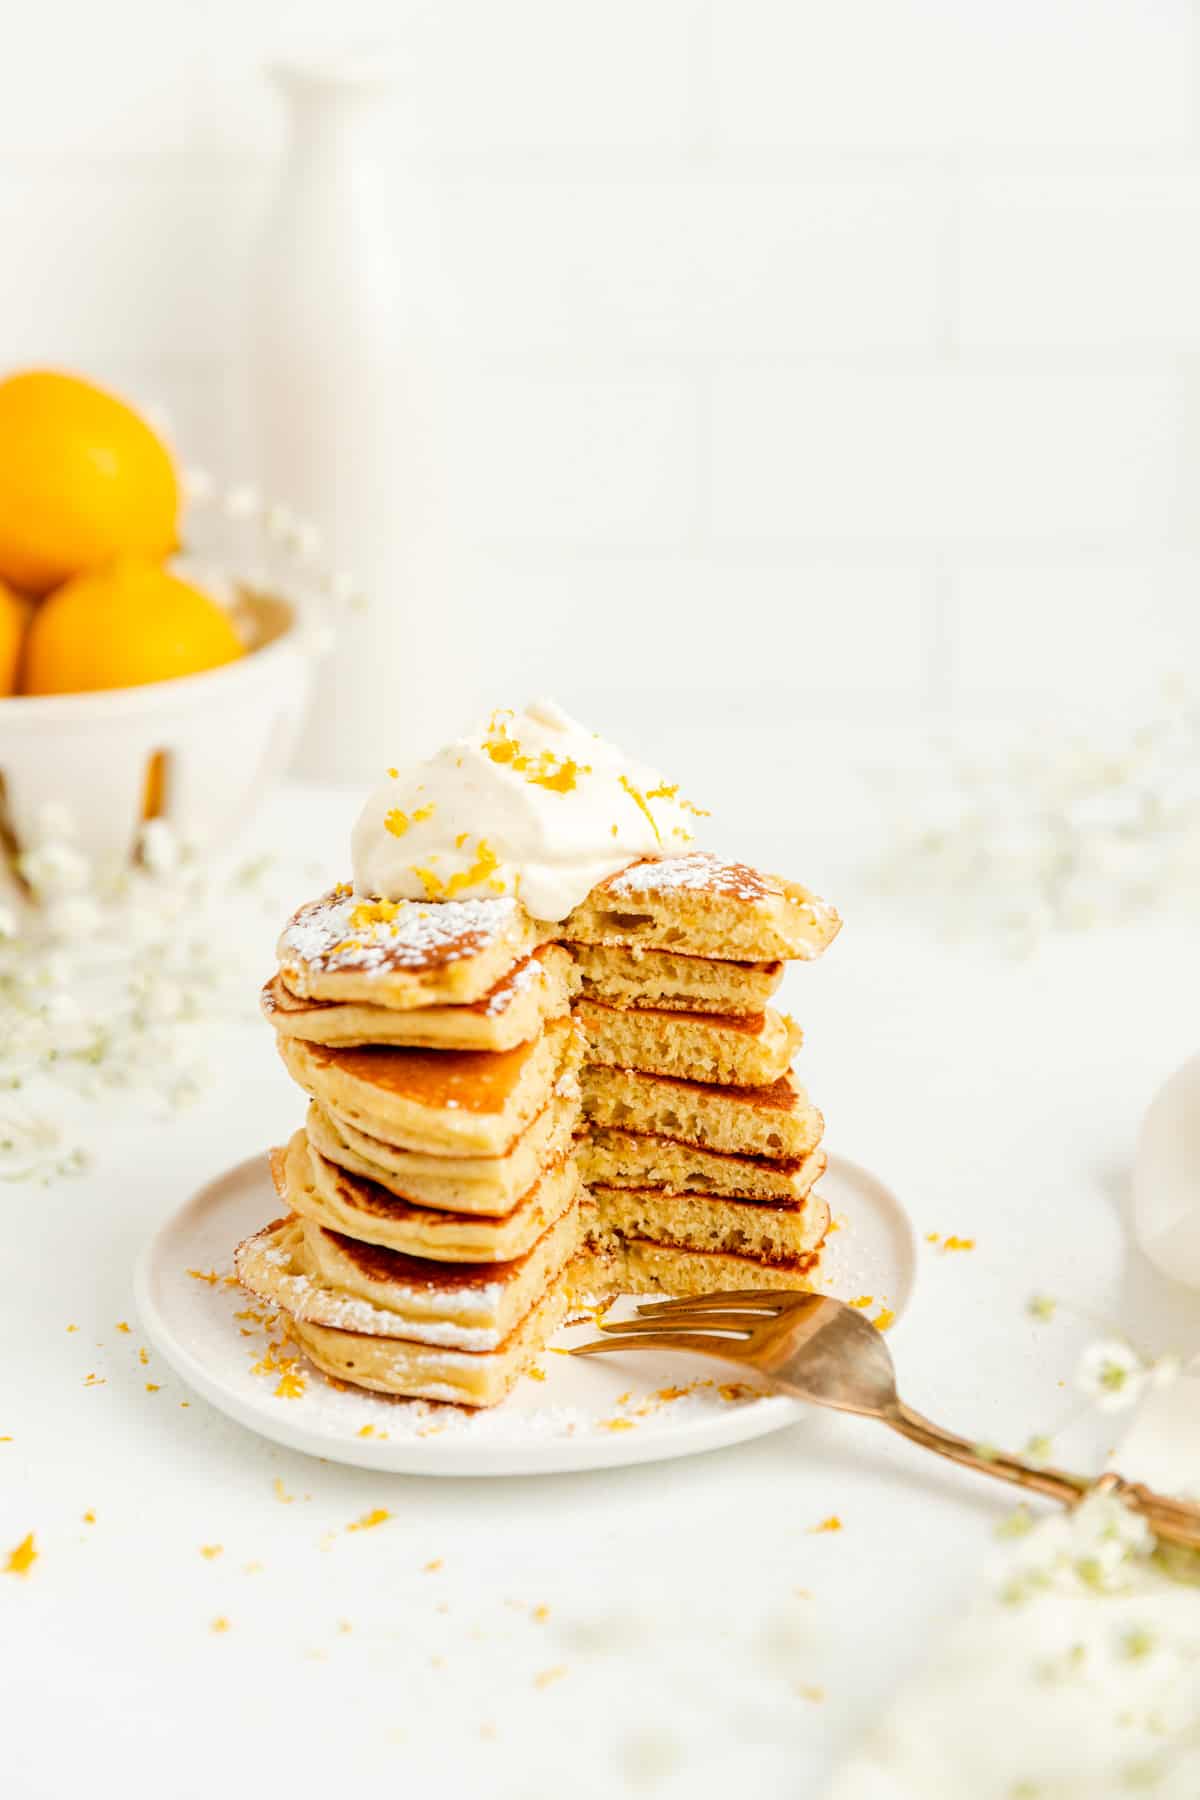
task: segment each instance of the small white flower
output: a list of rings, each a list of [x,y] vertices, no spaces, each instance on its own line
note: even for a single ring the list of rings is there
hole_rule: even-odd
[[[142,415],[156,433],[161,437],[172,439],[174,435],[173,425],[170,410],[160,401],[148,403],[142,407]]]
[[[1076,1373],[1076,1384],[1102,1411],[1119,1411],[1135,1403],[1146,1385],[1148,1371],[1130,1345],[1119,1339],[1109,1339],[1090,1344],[1083,1352]]]
[[[357,591],[357,584],[352,576],[344,571],[333,572],[328,581],[328,592],[335,606],[341,607],[349,605]]]
[[[1082,1565],[1098,1569],[1107,1578],[1114,1577],[1124,1564],[1149,1555],[1154,1548],[1154,1536],[1145,1520],[1111,1493],[1092,1491],[1075,1509],[1070,1518],[1072,1546],[1078,1572]]]
[[[294,516],[290,508],[280,503],[274,503],[266,511],[263,520],[263,528],[268,536],[278,541],[287,542],[292,538],[295,526]]]
[[[60,841],[37,844],[18,859],[19,871],[37,895],[43,899],[75,893],[87,886],[90,878],[90,866],[87,858],[70,844]]]
[[[244,484],[230,490],[226,496],[224,504],[224,511],[231,520],[245,520],[254,517],[261,511],[262,501],[257,489],[249,484]]]
[[[83,894],[73,894],[60,899],[50,899],[44,909],[43,922],[48,936],[62,942],[77,941],[94,937],[104,924],[102,910],[94,900]]]
[[[73,840],[76,832],[75,822],[69,808],[61,802],[47,801],[38,805],[31,828],[25,835],[28,842],[35,846]]]
[[[212,500],[215,490],[215,480],[210,472],[201,468],[189,468],[183,472],[183,488],[186,499],[192,504],[203,505]]]
[[[321,534],[317,527],[310,521],[296,520],[294,528],[294,541],[297,554],[303,559],[307,560],[316,556],[321,547]]]
[[[1162,1388],[1168,1386],[1176,1380],[1182,1369],[1181,1357],[1173,1353],[1165,1353],[1154,1360],[1147,1371],[1150,1388]]]
[[[139,843],[140,852],[146,868],[158,876],[166,876],[175,872],[180,863],[180,847],[175,833],[165,819],[153,819],[146,822],[141,831]]]

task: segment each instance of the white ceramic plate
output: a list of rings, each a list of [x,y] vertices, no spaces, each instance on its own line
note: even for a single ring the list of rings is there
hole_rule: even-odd
[[[239,1423],[290,1448],[378,1470],[449,1476],[489,1476],[576,1471],[680,1457],[764,1435],[806,1416],[804,1403],[747,1389],[736,1365],[675,1353],[624,1354],[610,1358],[576,1359],[556,1351],[595,1335],[590,1322],[563,1330],[540,1362],[544,1379],[524,1377],[501,1407],[482,1413],[422,1402],[403,1402],[331,1386],[301,1358],[298,1366],[303,1392],[281,1395],[278,1369],[260,1369],[269,1341],[249,1299],[230,1277],[232,1247],[279,1211],[264,1156],[230,1169],[191,1198],[162,1227],[144,1252],[136,1274],[136,1302],[148,1337],[189,1386]],[[821,1186],[837,1224],[823,1259],[822,1287],[842,1299],[867,1299],[868,1317],[888,1310],[898,1319],[911,1296],[916,1244],[908,1217],[891,1192],[869,1170],[833,1155]]]

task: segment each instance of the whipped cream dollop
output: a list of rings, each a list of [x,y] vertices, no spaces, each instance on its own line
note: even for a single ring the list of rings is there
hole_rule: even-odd
[[[691,846],[701,813],[664,780],[570,718],[551,702],[541,699],[518,713],[501,708],[479,729],[411,768],[391,771],[367,801],[351,835],[355,891],[378,899],[449,899],[514,895],[536,919],[560,921],[602,880],[639,859],[679,854]]]

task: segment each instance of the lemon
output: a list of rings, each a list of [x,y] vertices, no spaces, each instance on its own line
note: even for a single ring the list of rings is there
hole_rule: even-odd
[[[127,557],[102,570],[76,577],[48,596],[36,610],[28,631],[22,689],[29,694],[61,694],[138,686],[212,669],[244,655],[244,647],[227,613],[208,595],[150,562]]]
[[[28,371],[0,382],[0,578],[32,594],[46,593],[74,575],[102,566],[123,553],[159,560],[177,548],[178,482],[168,450],[142,418],[116,397],[75,376],[45,371]]]
[[[28,613],[28,604],[4,584],[0,582],[0,696],[12,695],[16,689],[23,641]]]

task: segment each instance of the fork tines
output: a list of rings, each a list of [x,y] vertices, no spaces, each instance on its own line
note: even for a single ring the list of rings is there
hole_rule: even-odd
[[[678,1298],[639,1305],[637,1311],[639,1316],[677,1315],[681,1313],[705,1313],[728,1310],[765,1312],[778,1314],[794,1308],[797,1303],[810,1303],[813,1297],[810,1293],[793,1290],[724,1290],[701,1295]]]
[[[627,1348],[655,1348],[700,1351],[731,1359],[747,1357],[758,1334],[768,1322],[811,1305],[821,1297],[797,1290],[728,1290],[640,1305],[635,1318],[597,1324],[603,1338],[571,1349],[580,1355]]]

